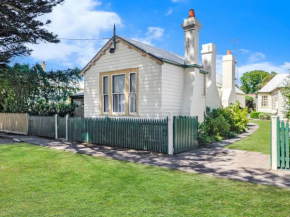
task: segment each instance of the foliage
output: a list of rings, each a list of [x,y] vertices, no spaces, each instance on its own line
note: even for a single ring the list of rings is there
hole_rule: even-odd
[[[261,70],[253,70],[255,71],[245,72],[241,78],[241,82],[242,84],[241,89],[247,94],[251,93],[255,93],[261,88],[263,83],[263,79],[267,76],[270,75],[269,73]]]
[[[245,99],[246,106],[248,110],[248,112],[249,112],[255,109],[255,105],[254,98],[250,96],[246,96]]]
[[[264,154],[270,154],[270,148],[271,144],[270,143],[271,139],[270,134],[271,130],[270,129],[270,121],[266,121],[256,120],[254,121],[250,121],[252,122],[259,125],[259,127],[254,133],[247,137],[234,143],[227,146],[225,147],[232,149],[236,149],[249,151],[260,152]]]
[[[273,78],[277,75],[277,73],[272,71],[271,74],[267,75],[263,80],[262,86],[264,86]]]
[[[284,114],[287,119],[290,119],[290,79],[287,79],[286,83],[285,81],[285,88],[284,86],[281,90],[281,92],[285,100],[285,105]]]
[[[259,119],[264,120],[270,120],[271,118],[271,114],[267,113],[260,113],[259,115]]]
[[[211,112],[208,107],[205,117],[204,122],[199,125],[199,136],[198,141],[199,139],[200,144],[204,144],[222,140],[222,139],[235,137],[235,135],[245,131],[247,127],[248,122],[247,113],[247,109],[240,108],[239,102],[234,103],[229,106],[225,108],[213,109]]]
[[[0,69],[0,112],[25,113],[29,113],[35,115],[51,115],[56,113],[65,114],[65,113],[72,114],[74,111],[75,105],[71,105],[67,103],[69,96],[74,94],[78,91],[79,75],[79,68],[44,72],[39,63],[33,66],[16,64],[12,67],[4,68]]]
[[[13,57],[24,55],[29,55],[31,51],[27,46],[27,44],[36,44],[41,41],[53,43],[59,43],[57,36],[43,28],[46,25],[50,24],[52,22],[49,20],[43,22],[38,18],[48,13],[52,12],[53,7],[63,2],[65,0],[19,0],[15,1],[7,0],[1,0],[0,9],[0,66],[8,66],[5,64],[9,63],[10,59]]]
[[[257,119],[258,119],[261,112],[257,112],[253,111],[250,113],[250,118]]]

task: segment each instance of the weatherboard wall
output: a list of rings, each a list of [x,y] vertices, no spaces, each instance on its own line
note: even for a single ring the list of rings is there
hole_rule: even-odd
[[[126,45],[121,42],[117,44],[117,47],[115,53],[111,54],[108,49],[96,62],[93,66],[86,71],[84,78],[85,91],[84,92],[84,112],[85,117],[95,117],[99,116],[99,74],[103,72],[133,68],[138,68],[139,72],[139,102],[138,107],[139,113],[139,117],[144,117],[157,118],[162,116],[161,107],[162,102],[161,98],[162,92],[161,90],[162,86],[161,78],[162,80],[161,70],[162,66],[158,64],[155,60],[142,56],[141,53],[133,49],[129,49]]]
[[[162,66],[162,108],[163,116],[167,116],[172,112],[173,116],[177,116],[181,114],[181,103],[183,91],[184,72],[184,68],[173,65],[172,64],[164,63]]]

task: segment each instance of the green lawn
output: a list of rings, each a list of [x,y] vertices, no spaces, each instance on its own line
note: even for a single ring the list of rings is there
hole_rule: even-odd
[[[25,144],[12,144],[8,145],[0,145],[0,216],[127,216],[253,216],[289,216],[290,210],[290,190],[224,179],[149,166],[76,154]]]
[[[250,121],[259,125],[259,129],[255,132],[249,136],[241,140],[230,145],[226,146],[226,148],[244,150],[258,152],[260,152],[264,154],[270,154],[271,137],[270,134],[270,121],[254,120],[256,121]]]

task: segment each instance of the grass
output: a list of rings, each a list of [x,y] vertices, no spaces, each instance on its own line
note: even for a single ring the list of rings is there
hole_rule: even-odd
[[[270,128],[270,121],[254,120],[256,121],[251,121],[251,122],[259,125],[259,129],[249,136],[245,138],[230,145],[226,146],[226,148],[233,149],[244,150],[258,152],[265,154],[269,154],[270,156],[271,139]]]
[[[96,158],[89,156],[64,152],[27,144],[0,145],[0,216],[289,216],[290,210],[290,190],[244,182],[234,181],[224,179],[149,166],[101,158]]]

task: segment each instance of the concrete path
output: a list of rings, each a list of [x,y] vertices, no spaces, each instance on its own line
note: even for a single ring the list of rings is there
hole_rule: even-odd
[[[147,152],[106,146],[91,146],[84,144],[58,141],[31,136],[26,136],[3,134],[0,133],[0,137],[8,139],[16,138],[28,143],[39,145],[55,149],[60,150],[83,154],[86,154],[97,157],[104,157],[119,160],[173,169],[181,170],[181,171],[211,175],[230,179],[250,182],[262,184],[272,185],[280,187],[290,187],[290,172],[278,171],[272,171],[270,168],[270,156],[255,152],[242,151],[223,148],[223,146],[232,143],[245,137],[254,132],[259,127],[256,125],[251,125],[250,130],[236,138],[222,141],[200,149],[171,156]]]

